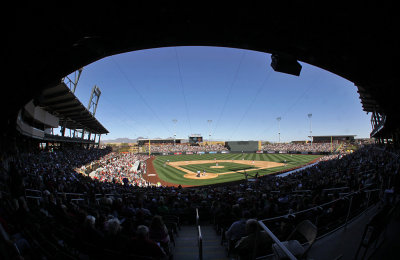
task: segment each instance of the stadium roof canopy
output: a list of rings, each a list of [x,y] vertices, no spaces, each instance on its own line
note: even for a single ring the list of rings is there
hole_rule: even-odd
[[[105,134],[109,133],[108,131],[77,98],[70,90],[65,83],[61,82],[56,86],[43,90],[42,94],[36,99],[38,105],[52,114],[56,115],[60,120],[60,125],[70,129],[84,129],[93,133],[100,134]]]
[[[378,103],[371,94],[368,93],[363,87],[359,86],[358,87],[358,91],[360,99],[362,104],[363,110],[367,112],[371,112],[375,111],[380,113],[384,113],[384,110],[380,107]]]
[[[377,109],[387,116],[386,122],[395,129],[400,128],[400,117],[397,91],[399,82],[400,60],[400,40],[398,34],[400,17],[395,7],[390,4],[376,3],[350,4],[332,3],[328,8],[324,5],[319,8],[312,2],[297,1],[288,3],[269,2],[267,9],[264,2],[256,3],[213,2],[209,5],[205,2],[197,5],[173,4],[168,1],[143,3],[132,8],[119,4],[96,5],[86,9],[81,6],[77,8],[55,8],[23,4],[6,11],[13,16],[2,31],[7,47],[2,59],[6,67],[5,75],[10,79],[15,79],[7,94],[2,95],[0,105],[7,118],[15,118],[19,109],[42,90],[57,85],[63,77],[82,67],[105,57],[130,51],[171,46],[217,46],[246,49],[269,53],[297,61],[305,62],[336,74],[354,83],[359,89],[363,109],[368,112]]]

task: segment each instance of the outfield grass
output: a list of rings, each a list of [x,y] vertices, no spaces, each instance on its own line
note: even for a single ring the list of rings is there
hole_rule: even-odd
[[[218,160],[241,160],[268,161],[281,163],[285,163],[286,166],[275,167],[261,170],[256,168],[252,169],[250,165],[249,166],[232,163],[228,163],[227,166],[237,170],[229,170],[226,168],[221,169],[208,167],[216,164],[203,163],[181,166],[183,168],[188,169],[194,172],[198,170],[203,171],[204,167],[208,166],[207,172],[213,172],[215,173],[231,171],[243,170],[245,168],[247,173],[251,176],[255,175],[258,172],[260,176],[269,174],[299,166],[304,165],[313,160],[322,156],[319,155],[305,155],[295,154],[291,155],[287,154],[255,154],[215,154],[193,155],[181,155],[161,156],[157,156],[153,163],[159,177],[163,180],[172,183],[184,185],[206,185],[241,180],[246,179],[242,173],[233,173],[221,175],[216,178],[199,180],[195,179],[188,179],[183,177],[186,173],[166,164],[167,161],[171,162],[178,161],[214,160],[215,158]],[[226,166],[221,161],[220,166]],[[239,168],[244,167],[243,169]]]

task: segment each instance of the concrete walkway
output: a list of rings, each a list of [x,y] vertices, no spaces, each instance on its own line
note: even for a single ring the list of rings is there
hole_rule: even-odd
[[[198,234],[197,229],[195,225],[186,225],[181,227],[178,234],[175,238],[176,245],[174,249],[174,260],[195,260],[199,259]],[[212,225],[208,224],[209,225],[201,225],[201,229],[203,240],[203,259],[210,259],[212,260],[223,259],[225,260],[229,258],[226,255],[225,248],[220,245],[220,237],[216,233]]]
[[[344,260],[354,260],[356,253],[361,241],[365,227],[371,219],[379,210],[378,206],[374,206],[347,225],[345,229],[343,228],[331,234],[316,241],[313,246],[308,255],[309,259],[316,259],[314,260],[322,259],[333,260],[337,259]],[[381,238],[377,244],[381,246],[377,249],[373,246],[368,250],[365,259],[377,260],[384,259],[399,259],[400,255],[398,252],[398,248],[400,241],[400,219],[393,218],[388,225],[385,236],[382,235]],[[357,259],[361,259],[364,252],[364,248],[362,248]],[[387,239],[382,240],[383,236]]]

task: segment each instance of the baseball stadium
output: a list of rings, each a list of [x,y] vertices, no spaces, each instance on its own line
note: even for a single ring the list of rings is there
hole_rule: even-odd
[[[400,241],[400,115],[398,107],[396,57],[400,56],[397,41],[398,15],[392,6],[364,5],[315,9],[311,4],[299,3],[267,9],[256,4],[200,5],[194,7],[168,3],[139,4],[133,8],[113,4],[67,9],[21,5],[7,11],[12,17],[4,31],[7,49],[4,53],[5,73],[13,84],[5,84],[1,97],[0,144],[0,259],[65,260],[120,259],[197,260],[326,259],[330,260],[365,259],[400,259],[396,248]]]
[[[186,154],[164,155],[155,156],[148,160],[148,176],[152,183],[160,183],[166,185],[172,185],[186,187],[192,186],[207,185],[229,182],[239,181],[249,179],[254,179],[256,175],[260,177],[265,175],[281,173],[296,169],[317,162],[321,155],[282,154],[276,153],[266,154],[262,153],[261,149],[257,149],[258,142],[253,142],[256,149],[253,153],[227,153],[231,151],[225,149],[221,152],[214,151],[208,152],[200,151],[195,154],[192,152],[183,152]],[[248,144],[239,148],[247,149],[252,146]]]

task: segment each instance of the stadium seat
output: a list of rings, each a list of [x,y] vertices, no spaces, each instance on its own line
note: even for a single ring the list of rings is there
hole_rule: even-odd
[[[282,242],[291,253],[296,257],[301,259],[305,258],[316,238],[317,232],[317,227],[308,220],[305,220],[298,224],[294,231],[290,234],[286,241]],[[272,245],[272,249],[277,260],[278,259],[286,259],[287,257],[281,248],[275,243]],[[308,245],[304,247],[298,240],[289,240],[297,233],[303,236],[307,241]]]
[[[173,223],[175,225],[175,229],[174,232],[177,233],[177,230],[181,229],[180,228],[180,224],[179,217],[174,215],[164,215],[163,218],[164,222],[165,222]]]

